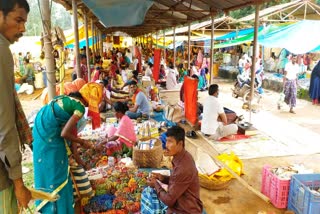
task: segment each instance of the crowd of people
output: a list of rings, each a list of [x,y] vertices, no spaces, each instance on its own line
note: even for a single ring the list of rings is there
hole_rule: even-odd
[[[18,213],[18,204],[23,207],[27,207],[31,198],[31,194],[24,184],[22,177],[20,144],[32,144],[33,152],[34,178],[34,189],[60,194],[58,200],[54,202],[36,200],[36,209],[42,213],[74,213],[74,200],[72,182],[69,172],[69,156],[73,155],[77,164],[88,170],[90,168],[77,154],[77,148],[93,149],[99,152],[105,150],[112,155],[117,153],[128,157],[132,156],[132,151],[138,140],[135,131],[133,120],[149,120],[152,110],[161,110],[158,88],[154,85],[143,86],[144,79],[151,82],[158,78],[158,83],[168,90],[180,89],[180,102],[185,102],[185,94],[184,78],[191,78],[197,81],[197,90],[208,90],[208,95],[204,101],[201,128],[203,134],[214,140],[219,140],[237,133],[238,128],[237,124],[229,124],[223,106],[219,100],[219,86],[215,84],[209,85],[208,68],[209,61],[203,57],[201,48],[194,54],[190,69],[186,69],[184,63],[179,61],[173,62],[168,51],[166,59],[162,58],[158,72],[154,72],[155,59],[151,49],[137,43],[133,52],[127,48],[122,49],[114,48],[100,56],[89,51],[89,56],[86,56],[86,46],[81,50],[80,61],[80,71],[74,70],[72,77],[73,81],[80,84],[78,89],[67,83],[65,87],[72,86],[66,95],[60,95],[45,104],[36,115],[32,134],[14,89],[13,75],[15,61],[8,46],[18,40],[25,31],[25,25],[29,11],[29,6],[26,0],[16,0],[8,1],[0,0],[0,47],[3,52],[0,58],[0,87],[3,92],[0,98],[0,116],[3,122],[0,123],[0,158],[0,209],[7,213]],[[173,166],[170,177],[154,173],[148,179],[147,185],[142,194],[141,204],[143,213],[152,213],[154,207],[165,209],[167,213],[204,213],[203,204],[200,198],[200,188],[197,168],[191,155],[185,148],[185,132],[183,128],[176,126],[167,129],[164,155],[173,157],[172,162]],[[78,137],[77,132],[79,122],[84,116],[89,105],[89,112],[93,109],[94,113],[101,113],[111,110],[118,121],[118,126],[109,128],[104,139],[94,146],[90,141]],[[297,57],[293,55],[283,68],[285,101],[289,105],[291,113],[295,113],[297,90],[297,76],[300,71],[297,62]],[[30,53],[24,57],[19,53],[17,64],[22,81],[33,85],[34,77],[33,65],[30,64]],[[310,94],[313,104],[318,104],[320,97],[320,62],[313,69],[311,77]],[[243,55],[239,61],[239,81],[243,84],[247,84],[250,77],[251,61],[247,55]],[[254,63],[256,63],[256,75],[262,70],[261,60],[257,58]],[[87,57],[89,57],[90,64],[94,65],[94,69],[87,69]],[[164,189],[161,183],[167,184],[169,189]],[[93,85],[94,90],[90,90],[89,85]],[[159,75],[156,79],[153,74]]]

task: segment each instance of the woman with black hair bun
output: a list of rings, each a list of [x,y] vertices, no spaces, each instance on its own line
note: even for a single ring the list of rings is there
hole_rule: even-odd
[[[128,110],[128,106],[124,103],[120,102],[116,102],[113,106],[115,111],[115,115],[119,122],[118,127],[110,127],[106,136],[106,139],[101,142],[101,143],[97,145],[96,149],[101,151],[105,145],[107,151],[107,155],[112,155],[114,156],[118,154],[122,155],[125,154],[130,157],[132,154],[132,147],[136,144],[137,140],[136,133],[135,135],[134,125],[131,119],[125,114]]]

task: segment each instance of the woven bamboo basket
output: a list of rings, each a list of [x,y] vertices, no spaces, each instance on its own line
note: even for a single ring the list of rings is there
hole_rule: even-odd
[[[226,181],[215,181],[199,176],[199,180],[200,186],[209,190],[221,190],[226,188],[231,184],[232,180],[233,179]]]
[[[157,168],[159,167],[162,160],[163,154],[162,144],[161,143],[159,139],[156,139],[156,141],[153,148],[149,150],[139,150],[138,148],[134,147],[132,156],[134,165],[140,168]]]

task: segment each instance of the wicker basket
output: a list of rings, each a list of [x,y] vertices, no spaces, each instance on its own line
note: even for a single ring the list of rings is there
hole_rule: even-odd
[[[199,177],[200,186],[207,189],[212,190],[219,190],[227,188],[231,183],[232,181],[232,179],[228,181],[213,181],[200,176]]]
[[[138,148],[134,147],[133,150],[133,154],[132,156],[134,165],[140,168],[157,168],[159,167],[162,160],[163,154],[162,144],[161,143],[159,139],[156,139],[156,141],[153,148],[149,150],[139,150]]]

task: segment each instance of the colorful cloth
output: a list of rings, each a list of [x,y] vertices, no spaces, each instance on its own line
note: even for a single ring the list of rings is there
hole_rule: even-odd
[[[25,144],[31,145],[32,141],[33,141],[32,132],[29,125],[24,112],[16,91],[14,91],[15,104],[16,114],[16,124],[22,149],[26,148],[24,147],[24,143]]]
[[[40,109],[36,117],[33,130],[33,135],[34,139],[33,144],[33,155],[34,171],[35,189],[45,191],[50,193],[62,186],[61,190],[58,191],[59,199],[55,202],[48,202],[40,209],[41,213],[48,214],[54,213],[65,214],[74,213],[73,202],[74,201],[73,196],[72,181],[69,174],[68,157],[64,139],[61,136],[61,134],[63,127],[74,114],[81,118],[85,112],[85,108],[81,102],[70,97],[62,95],[54,98],[50,103]],[[38,206],[43,201],[37,200],[35,205]]]
[[[132,147],[135,143],[137,140],[136,133],[135,135],[134,125],[131,119],[126,115],[124,115],[121,119],[119,123],[119,125],[114,134],[114,135],[119,136],[119,141],[125,144],[129,147]]]
[[[146,214],[165,214],[167,210],[168,207],[162,202],[158,199],[156,191],[152,188],[150,187],[146,187],[143,191],[141,195],[141,213]]]
[[[4,190],[0,191],[0,214],[14,214],[18,213],[18,209],[16,197],[15,197],[13,185],[10,186],[10,187]]]
[[[290,108],[294,107],[296,106],[296,102],[297,92],[296,80],[286,80],[285,86],[284,90],[285,98],[284,100],[286,104],[290,106]]]

